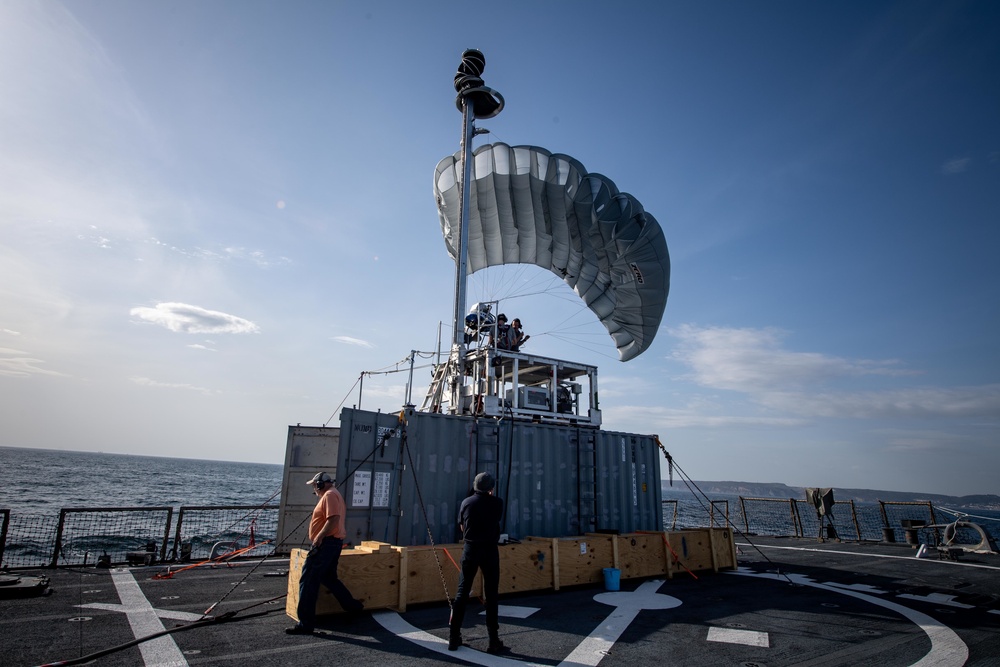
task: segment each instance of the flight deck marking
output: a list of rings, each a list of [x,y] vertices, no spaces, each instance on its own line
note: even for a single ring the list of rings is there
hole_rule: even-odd
[[[955,596],[939,593],[931,593],[925,596],[921,596],[910,594],[901,594],[896,597],[943,605],[965,609],[970,609],[975,607],[971,605],[955,602]]]
[[[119,611],[125,613],[135,638],[140,639],[166,630],[159,618],[173,618],[185,612],[169,612],[154,609],[128,569],[112,569],[111,576],[122,605],[106,605],[90,604],[78,606]],[[138,645],[145,665],[159,667],[187,667],[189,664],[170,634],[143,642]]]
[[[925,656],[910,667],[962,667],[970,657],[968,647],[952,629],[927,615],[903,605],[842,587],[816,582],[806,576],[794,574],[751,573],[744,570],[729,573],[735,575],[789,582],[794,584],[810,586],[850,596],[897,612],[918,626],[930,639],[931,649]]]
[[[962,667],[970,657],[968,647],[952,629],[925,614],[897,603],[875,597],[861,590],[879,590],[864,586],[818,583],[803,575],[793,574],[758,573],[739,568],[733,574],[809,586],[849,596],[894,611],[917,625],[927,636],[931,643],[931,650],[909,667]],[[635,592],[609,592],[595,595],[593,600],[616,607],[614,611],[560,663],[559,667],[579,666],[596,667],[635,617],[644,609],[669,609],[683,604],[679,599],[656,592],[662,584],[661,579],[642,583]],[[476,651],[464,646],[455,651],[447,651],[447,641],[408,623],[396,611],[373,612],[374,619],[393,634],[433,651],[472,663],[492,667],[541,667],[535,663],[509,659]],[[708,633],[708,640],[769,647],[768,633],[712,627]]]
[[[643,583],[635,592],[609,592],[598,594],[593,598],[598,602],[615,607],[611,614],[560,663],[559,667],[579,666],[596,667],[634,618],[644,609],[670,609],[680,605],[681,601],[674,597],[656,593],[664,581],[654,580]],[[373,618],[385,628],[398,636],[428,649],[473,663],[490,667],[506,667],[515,665],[541,667],[535,663],[511,659],[479,652],[463,646],[456,651],[447,651],[447,641],[411,625],[395,612],[383,611],[373,613]]]
[[[608,592],[599,594],[594,597],[595,601],[616,607],[611,614],[563,660],[563,664],[596,666],[612,647],[620,636],[643,609],[657,610],[674,608],[680,605],[681,601],[674,597],[656,593],[664,581],[660,580],[652,580],[642,584],[633,592]]]
[[[768,633],[764,632],[718,627],[714,626],[709,628],[707,637],[707,641],[746,645],[767,648],[769,647],[769,640]]]
[[[533,607],[502,605],[498,605],[498,615],[501,617],[524,619],[528,618],[539,610],[539,608]],[[486,612],[484,611],[478,615],[485,616]]]
[[[856,552],[828,549],[765,545],[752,545],[757,549],[766,549],[789,550],[853,556],[861,556],[868,558],[900,559],[912,561],[916,559],[912,556],[905,556],[886,554],[867,553],[861,554]],[[994,570],[1000,569],[996,566],[987,564],[935,559],[918,559],[921,563],[946,565],[950,566],[980,568]],[[741,543],[737,543],[738,550]],[[751,546],[746,543],[742,546]]]

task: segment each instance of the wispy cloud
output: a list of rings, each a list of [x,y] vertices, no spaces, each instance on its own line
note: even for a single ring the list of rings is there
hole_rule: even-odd
[[[607,408],[603,409],[605,421],[624,424],[644,423],[651,427],[665,430],[684,428],[721,428],[726,427],[759,428],[791,427],[804,425],[808,420],[794,417],[752,416],[708,414],[690,406],[679,408],[631,406]]]
[[[799,386],[811,386],[840,378],[871,375],[890,376],[915,375],[913,371],[902,369],[899,360],[851,360],[813,352],[797,352],[782,348],[785,334],[777,329],[725,328],[684,325],[669,332],[681,342],[672,356],[692,369],[691,379],[703,386],[752,393],[768,389],[787,389]]]
[[[941,166],[941,171],[946,174],[956,174],[964,172],[968,169],[973,159],[965,157],[967,158],[955,158],[947,161]]]
[[[914,454],[924,454],[936,452],[956,452],[969,443],[970,437],[954,433],[935,430],[907,431],[891,430],[884,432],[887,443],[886,450],[893,453]]]
[[[35,375],[42,375],[67,377],[66,374],[42,368],[39,364],[45,364],[44,360],[32,357],[27,353],[20,350],[5,348],[0,348],[0,376],[15,377],[27,377]]]
[[[129,314],[145,321],[163,326],[169,330],[180,333],[205,334],[221,334],[230,333],[235,334],[256,333],[260,330],[256,324],[243,318],[218,311],[207,310],[198,306],[173,302],[164,302],[152,307],[134,307]]]
[[[220,392],[197,386],[183,383],[167,383],[158,381],[143,377],[134,377],[130,380],[135,384],[144,387],[170,389],[176,389],[188,391],[193,391],[207,395],[219,394]]]
[[[774,410],[786,410],[819,417],[846,417],[862,419],[881,418],[982,418],[994,421],[1000,416],[1000,384],[978,386],[946,388],[924,387],[877,391],[831,392],[816,393],[802,392],[763,392],[753,398],[761,404]]]
[[[346,336],[336,336],[332,339],[341,343],[363,347],[368,348],[374,348],[373,344],[365,340]]]
[[[876,390],[861,386],[833,390],[829,387],[835,382],[856,381],[873,376],[904,378],[918,373],[902,368],[898,360],[845,359],[820,353],[791,351],[783,348],[783,333],[774,329],[701,328],[687,324],[670,332],[682,342],[673,356],[691,370],[687,378],[703,387],[740,393],[749,400],[773,413],[789,415],[794,419],[833,417],[862,419],[891,418],[961,418],[978,417],[994,422],[1000,414],[1000,384],[957,387],[906,387]]]
[[[291,264],[291,260],[287,257],[282,256],[274,257],[270,257],[260,250],[250,250],[240,247],[226,247],[223,251],[225,257],[229,259],[254,264],[259,268],[266,269]]]
[[[4,328],[0,329],[0,333],[2,333],[14,336],[20,336],[21,334],[20,332]]]

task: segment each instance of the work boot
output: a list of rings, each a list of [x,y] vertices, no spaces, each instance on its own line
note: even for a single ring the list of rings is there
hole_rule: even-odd
[[[492,654],[498,654],[503,651],[505,647],[501,640],[497,637],[491,637],[487,649],[487,653]]]
[[[464,644],[463,643],[460,633],[452,632],[449,639],[448,648],[449,651],[455,651]]]

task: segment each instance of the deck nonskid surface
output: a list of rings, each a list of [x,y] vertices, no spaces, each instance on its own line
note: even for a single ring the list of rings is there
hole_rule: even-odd
[[[909,665],[925,660],[937,665],[988,664],[1000,653],[1000,558],[970,555],[958,563],[914,558],[912,549],[898,545],[861,545],[774,538],[752,538],[754,546],[738,539],[740,570],[726,573],[677,574],[670,580],[624,580],[618,593],[591,586],[501,598],[501,637],[510,650],[499,657],[486,654],[486,628],[477,602],[471,605],[463,634],[467,645],[455,653],[446,651],[448,608],[445,604],[418,605],[401,614],[387,610],[375,611],[354,621],[328,616],[316,636],[287,636],[282,629],[292,624],[284,612],[287,561],[278,560],[185,571],[170,579],[153,579],[162,567],[101,570],[90,568],[38,572],[52,577],[51,594],[41,597],[0,601],[0,648],[5,666],[39,665],[78,658],[197,621],[213,604],[212,617],[227,619],[173,633],[98,657],[99,665],[240,665],[329,664],[332,655],[356,665],[455,663],[476,664],[607,665],[666,660],[685,665]]]

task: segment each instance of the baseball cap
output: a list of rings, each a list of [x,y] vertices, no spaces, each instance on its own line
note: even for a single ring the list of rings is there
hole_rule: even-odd
[[[332,483],[333,479],[325,472],[319,472],[307,483],[310,485],[315,485],[320,482],[327,483]]]
[[[493,476],[486,472],[482,472],[475,477],[473,487],[476,492],[488,492],[494,488],[495,482]]]

